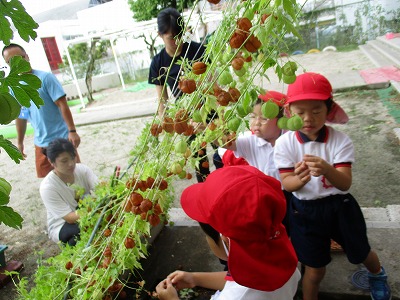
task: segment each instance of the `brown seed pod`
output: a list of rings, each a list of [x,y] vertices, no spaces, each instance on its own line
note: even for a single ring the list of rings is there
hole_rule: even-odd
[[[131,201],[130,200],[129,198],[125,203],[124,207],[124,211],[127,212],[131,212],[132,208],[132,206],[133,206]]]
[[[206,69],[207,69],[207,65],[203,62],[195,62],[194,64],[193,62],[192,68],[192,72],[196,75],[200,75],[204,73],[205,73]]]
[[[106,246],[105,251],[104,249],[103,255],[106,257],[111,257],[112,255],[112,251],[110,246]]]
[[[168,182],[166,180],[162,179],[158,185],[157,185],[159,189],[160,190],[164,190],[168,188]]]
[[[263,14],[261,17],[261,24],[264,24],[265,20],[271,15],[269,14]]]
[[[245,62],[251,62],[252,60],[252,56],[250,55],[244,58]]]
[[[173,119],[169,117],[165,117],[163,122],[162,127],[166,132],[171,133],[174,131],[174,123]]]
[[[231,63],[232,67],[236,70],[241,70],[243,67],[245,61],[244,60],[242,57],[235,57],[232,61]]]
[[[213,87],[213,92],[216,97],[218,97],[219,93],[221,93],[223,90],[221,87],[216,84],[214,84]]]
[[[174,129],[176,133],[181,134],[188,130],[188,126],[187,121],[179,119],[175,119],[174,124]]]
[[[151,214],[148,218],[149,223],[154,227],[158,225],[160,222],[160,218],[159,216],[155,214]]]
[[[210,122],[212,123],[209,123],[208,128],[212,131],[214,131],[216,128],[217,127],[215,123],[214,122]]]
[[[228,90],[229,95],[230,93],[231,98],[231,102],[237,102],[241,95],[240,91],[237,88],[231,87]]]
[[[159,203],[155,204],[153,208],[153,212],[158,215],[162,213],[162,209]]]
[[[141,208],[140,210],[140,206],[133,206],[132,209],[132,213],[135,213],[133,214],[138,215],[142,213]]]
[[[250,20],[248,18],[244,17],[243,18],[239,18],[237,21],[237,27],[241,30],[247,32],[249,32],[252,26],[252,24]]]
[[[189,136],[190,136],[194,134],[194,126],[190,124],[189,124],[186,131],[182,133],[184,134],[182,135]]]
[[[152,124],[152,127],[151,125],[150,131],[151,135],[152,135],[157,137],[162,131],[162,127],[158,124]]]
[[[153,185],[155,181],[155,179],[151,177],[148,177],[146,181],[147,188],[150,188],[148,189],[152,188]]]
[[[205,162],[202,162],[201,166],[206,169],[209,168],[209,162],[207,161],[203,161]]]
[[[248,51],[253,53],[257,51],[261,46],[262,45],[258,38],[253,35],[252,34],[246,42],[244,46]]]
[[[218,4],[221,0],[206,0],[210,3],[213,4]]]
[[[237,49],[241,47],[245,41],[247,37],[242,33],[237,32],[235,31],[230,39],[229,43],[232,49]]]
[[[140,205],[140,204],[143,200],[143,196],[141,194],[134,192],[130,195],[130,201],[132,205],[132,206],[136,206]]]
[[[177,119],[185,120],[185,122],[188,118],[188,114],[186,110],[184,109],[180,109],[176,112],[175,117]]]
[[[193,93],[196,89],[196,84],[195,80],[191,79],[181,79],[178,85],[180,90],[184,93],[189,94]]]
[[[221,91],[218,96],[217,99],[217,100],[219,104],[219,105],[223,106],[227,106],[229,103],[231,99],[231,95],[227,92],[225,91]]]
[[[142,212],[146,212],[150,210],[151,209],[152,209],[153,204],[149,199],[145,199],[141,202],[140,207],[140,208]]]

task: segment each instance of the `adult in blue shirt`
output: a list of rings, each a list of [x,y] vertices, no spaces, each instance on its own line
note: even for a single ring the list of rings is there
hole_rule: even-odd
[[[46,176],[53,168],[46,157],[43,153],[43,149],[47,147],[50,142],[57,138],[64,138],[70,140],[76,149],[80,143],[80,138],[76,131],[76,129],[71,112],[67,103],[66,94],[62,86],[55,76],[51,73],[32,69],[31,72],[35,75],[42,81],[42,85],[38,91],[45,104],[38,108],[31,101],[31,107],[22,109],[22,113],[16,121],[17,137],[17,145],[22,154],[26,157],[24,150],[24,139],[27,126],[27,121],[29,120],[34,130],[34,134],[35,154],[37,177],[42,178]],[[4,60],[8,64],[11,58],[15,56],[20,56],[29,62],[29,57],[24,48],[17,44],[9,44],[3,48],[2,53]]]

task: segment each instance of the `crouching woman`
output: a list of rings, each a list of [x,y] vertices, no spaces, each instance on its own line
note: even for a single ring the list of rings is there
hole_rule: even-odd
[[[97,177],[89,167],[75,161],[76,154],[75,149],[72,143],[65,139],[56,139],[50,143],[44,152],[54,169],[44,178],[40,186],[40,194],[47,211],[47,222],[49,238],[55,242],[61,242],[74,246],[79,238],[80,229],[77,223],[79,216],[76,211],[78,206],[78,201],[93,190],[98,181]]]

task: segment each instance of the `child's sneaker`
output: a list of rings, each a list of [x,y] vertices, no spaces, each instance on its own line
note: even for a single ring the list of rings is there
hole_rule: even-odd
[[[387,275],[383,267],[382,266],[382,270],[380,274],[375,275],[371,273],[368,273],[368,277],[370,290],[371,298],[374,300],[390,300],[391,298],[391,291],[389,286],[387,282]]]

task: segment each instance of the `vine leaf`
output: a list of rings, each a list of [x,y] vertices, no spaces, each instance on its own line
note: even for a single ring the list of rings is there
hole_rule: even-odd
[[[4,44],[8,45],[14,34],[9,20],[11,20],[17,31],[20,36],[24,41],[29,42],[29,38],[30,39],[34,40],[37,36],[36,30],[39,26],[34,20],[26,11],[24,7],[19,0],[0,0],[0,38],[4,43]]]
[[[2,92],[7,92],[12,91],[14,96],[22,106],[29,107],[31,105],[30,101],[32,100],[37,107],[44,104],[44,103],[39,94],[38,90],[41,86],[41,80],[36,76],[30,73],[31,67],[29,63],[25,59],[20,56],[15,56],[10,59],[10,72],[8,76],[4,78],[0,78],[0,88]]]
[[[19,164],[22,159],[23,161],[23,156],[22,154],[16,146],[12,144],[9,140],[6,139],[5,140],[3,135],[0,135],[0,147],[4,149],[10,157],[11,158],[18,164]],[[0,219],[1,221],[1,216]]]
[[[6,194],[1,191],[0,192],[0,224],[3,223],[7,226],[10,227],[17,229],[21,229],[22,228],[22,224],[23,218],[16,212],[10,207],[6,206],[9,202],[9,195]]]
[[[0,206],[0,223],[4,223],[6,226],[11,227],[16,229],[20,229],[22,228],[22,224],[23,218],[16,212],[10,207],[6,206]]]

